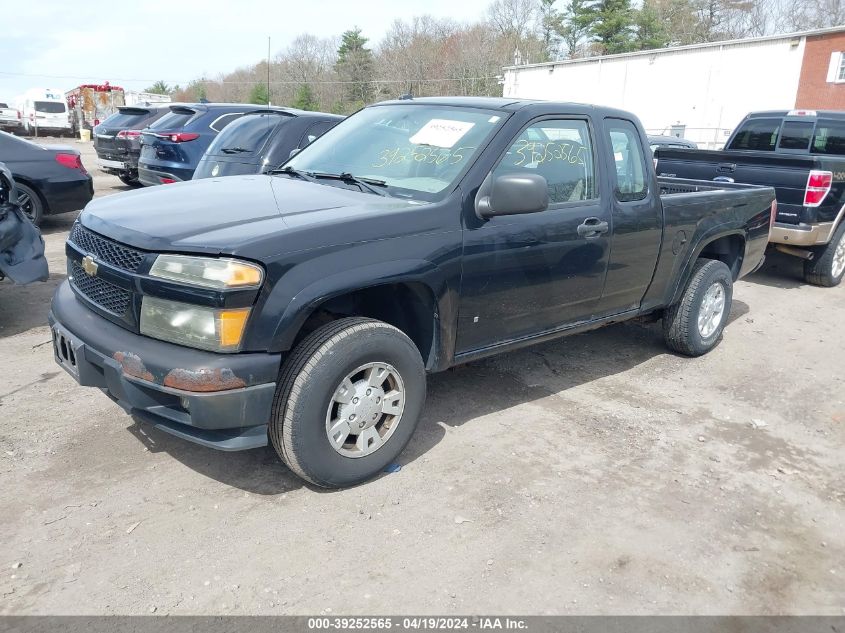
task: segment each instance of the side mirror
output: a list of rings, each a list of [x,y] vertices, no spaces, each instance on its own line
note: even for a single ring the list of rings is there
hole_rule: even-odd
[[[289,154],[289,158],[292,158],[301,151],[301,148],[296,148],[292,150],[291,150]]]
[[[545,211],[549,204],[548,186],[545,178],[535,174],[514,174],[500,175],[493,181],[490,194],[479,199],[476,206],[476,212],[479,218],[485,219],[495,216],[534,213]]]

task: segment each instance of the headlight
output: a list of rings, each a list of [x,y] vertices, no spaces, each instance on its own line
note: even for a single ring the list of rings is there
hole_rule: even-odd
[[[259,287],[263,279],[263,269],[257,265],[234,259],[199,257],[162,254],[156,258],[149,275],[183,283],[218,289]]]
[[[213,351],[226,352],[238,351],[251,308],[221,309],[192,305],[158,298],[151,296],[144,296],[142,302],[140,325],[141,333],[151,337],[182,345]]]

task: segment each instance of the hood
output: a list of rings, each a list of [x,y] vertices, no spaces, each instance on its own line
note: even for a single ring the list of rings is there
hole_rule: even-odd
[[[278,176],[251,175],[204,179],[146,188],[96,199],[89,204],[80,216],[82,225],[120,242],[146,250],[239,255],[258,260],[270,255],[289,250],[299,250],[330,244],[330,237],[321,229],[330,224],[345,223],[391,210],[408,208],[416,203]],[[338,243],[351,235],[336,233]]]

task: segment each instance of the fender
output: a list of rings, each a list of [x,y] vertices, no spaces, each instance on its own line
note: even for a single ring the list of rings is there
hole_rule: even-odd
[[[678,280],[673,292],[670,300],[664,304],[668,306],[674,305],[680,298],[691,276],[695,261],[698,259],[702,251],[711,243],[720,238],[736,235],[742,239],[743,243],[747,245],[747,237],[744,230],[734,228],[726,229],[724,223],[711,228],[703,233],[698,240],[695,248],[689,251],[690,255],[684,262],[681,274],[677,278]],[[740,255],[741,260],[745,256],[745,248]]]
[[[435,302],[433,352],[428,364],[439,365],[445,358],[451,357],[454,340],[452,334],[457,317],[456,305],[446,276],[438,266],[430,261],[419,259],[406,259],[366,265],[345,270],[317,280],[296,291],[287,301],[281,296],[271,296],[272,302],[286,301],[286,308],[278,320],[273,336],[270,349],[275,352],[289,350],[305,321],[319,305],[332,298],[366,288],[395,283],[421,283],[429,289]],[[271,294],[280,295],[291,290],[278,282]]]

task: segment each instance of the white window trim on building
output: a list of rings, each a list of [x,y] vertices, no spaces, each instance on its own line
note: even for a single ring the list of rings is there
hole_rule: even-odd
[[[832,52],[827,75],[826,83],[845,83],[845,52]]]

